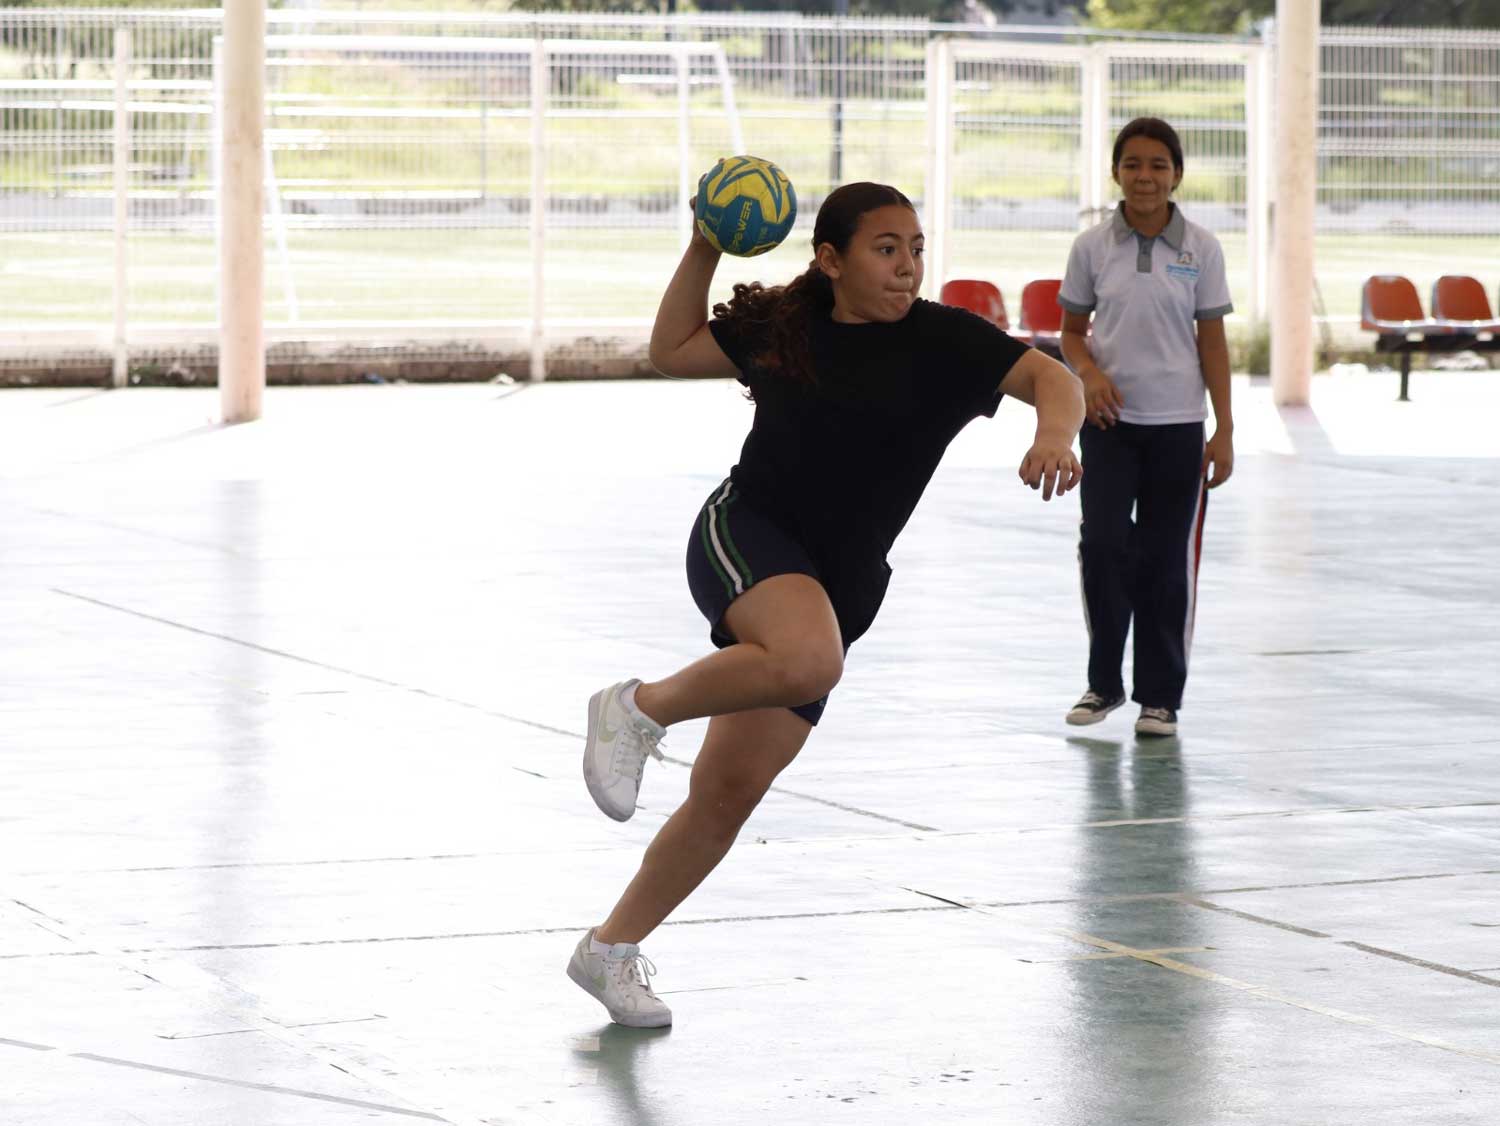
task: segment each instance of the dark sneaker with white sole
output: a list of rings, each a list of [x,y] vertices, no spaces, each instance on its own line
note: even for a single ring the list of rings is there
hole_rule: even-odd
[[[1135,725],[1136,735],[1158,737],[1169,737],[1177,734],[1177,713],[1175,709],[1162,707],[1143,706]]]
[[[1068,725],[1083,726],[1098,723],[1113,711],[1123,705],[1125,697],[1122,693],[1108,698],[1089,689],[1065,716]]]

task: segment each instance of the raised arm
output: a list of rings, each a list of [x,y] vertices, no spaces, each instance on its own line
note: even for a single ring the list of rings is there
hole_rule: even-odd
[[[653,327],[649,349],[650,362],[664,375],[680,378],[733,377],[738,370],[717,344],[707,326],[709,288],[721,254],[696,231],[661,301]]]
[[[1044,500],[1049,500],[1053,494],[1069,491],[1081,481],[1082,468],[1072,451],[1072,443],[1084,421],[1084,396],[1080,380],[1065,367],[1036,349],[1030,349],[1018,360],[1000,384],[1000,392],[1034,406],[1037,413],[1037,427],[1033,445],[1023,460],[1019,471],[1022,481],[1033,489],[1041,488]]]

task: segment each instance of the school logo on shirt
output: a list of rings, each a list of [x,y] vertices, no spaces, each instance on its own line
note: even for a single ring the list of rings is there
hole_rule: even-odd
[[[1190,281],[1196,282],[1200,274],[1200,270],[1191,251],[1184,250],[1179,253],[1176,262],[1167,266],[1168,275]]]

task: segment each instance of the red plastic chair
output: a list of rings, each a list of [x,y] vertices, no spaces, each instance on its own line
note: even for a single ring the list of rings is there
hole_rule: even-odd
[[[1407,401],[1412,351],[1448,351],[1463,340],[1455,335],[1450,325],[1425,318],[1416,288],[1409,279],[1400,275],[1378,275],[1367,278],[1363,286],[1361,326],[1364,330],[1377,333],[1376,350],[1401,355],[1399,401]]]
[[[1423,311],[1416,288],[1408,278],[1400,275],[1378,275],[1367,278],[1362,291],[1362,328],[1383,335],[1399,335],[1408,338],[1414,334],[1429,335],[1444,335],[1449,331],[1447,327],[1427,318]]]
[[[1004,331],[1010,327],[1001,291],[989,281],[966,279],[956,279],[943,284],[940,295],[940,303],[967,309],[990,321]]]
[[[1432,318],[1452,330],[1468,333],[1494,333],[1500,330],[1500,321],[1495,318],[1482,284],[1471,276],[1443,275],[1432,286],[1431,303]]]
[[[1055,354],[1060,350],[1063,311],[1057,300],[1062,284],[1061,279],[1038,279],[1027,283],[1022,292],[1019,325],[1019,337],[1037,347]]]

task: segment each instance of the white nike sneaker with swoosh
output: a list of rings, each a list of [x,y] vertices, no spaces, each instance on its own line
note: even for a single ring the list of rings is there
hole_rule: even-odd
[[[593,953],[591,942],[595,932],[592,928],[580,941],[568,963],[567,973],[572,980],[604,1005],[613,1021],[624,1026],[643,1028],[665,1027],[672,1023],[671,1009],[654,994],[649,979],[656,971],[654,964],[642,954],[637,944],[616,943],[604,954]]]
[[[622,692],[639,684],[639,680],[629,680],[604,689],[593,695],[589,701],[587,735],[583,761],[583,773],[590,794],[603,812],[616,821],[627,821],[634,813],[645,760],[648,756],[662,760],[659,744],[666,730],[638,711],[627,707],[622,698]]]

